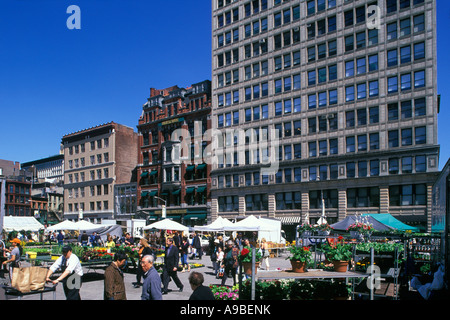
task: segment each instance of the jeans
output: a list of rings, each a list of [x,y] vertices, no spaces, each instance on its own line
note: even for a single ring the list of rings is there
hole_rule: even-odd
[[[184,265],[188,266],[187,257],[187,253],[182,253],[181,256],[181,262],[182,266],[186,266]]]

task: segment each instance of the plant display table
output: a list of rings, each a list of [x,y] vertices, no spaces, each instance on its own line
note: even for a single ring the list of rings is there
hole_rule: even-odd
[[[291,279],[322,279],[343,278],[347,279],[356,278],[365,278],[369,276],[369,274],[360,272],[353,271],[341,272],[327,271],[320,269],[310,269],[306,272],[302,273],[295,273],[290,270],[280,271],[262,271],[257,274],[256,277],[257,280],[268,280]]]

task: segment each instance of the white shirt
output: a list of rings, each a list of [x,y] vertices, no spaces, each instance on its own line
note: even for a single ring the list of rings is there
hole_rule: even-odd
[[[83,277],[83,270],[80,262],[78,257],[74,254],[71,254],[70,258],[68,259],[67,260],[67,266],[66,270],[68,270],[72,272],[74,272],[81,277],[82,275]],[[62,264],[63,258],[63,256],[60,256],[50,268],[51,271],[54,272],[60,268]]]

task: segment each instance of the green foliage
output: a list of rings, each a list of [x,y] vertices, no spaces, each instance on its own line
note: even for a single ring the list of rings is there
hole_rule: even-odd
[[[369,243],[359,243],[355,246],[357,250],[369,253],[371,248],[374,248],[374,251],[376,254],[382,252],[394,252],[396,247],[400,250],[398,251],[403,251],[404,249],[404,244],[402,243],[385,243],[371,242]]]
[[[286,259],[308,263],[309,263],[312,258],[312,254],[309,247],[305,247],[299,246],[300,247],[294,246],[292,246],[287,249],[290,253],[291,255],[287,258]]]
[[[255,282],[255,299],[260,300],[331,300],[337,297],[347,298],[351,292],[351,285],[345,283],[345,280],[337,280],[333,279],[329,280],[315,279],[302,279],[301,281],[293,279],[285,279],[281,280],[273,280],[259,281]],[[240,294],[240,300],[251,300],[251,280],[246,280],[243,284]]]
[[[353,254],[352,250],[352,246],[350,244],[338,243],[337,244],[333,246],[327,245],[323,246],[322,248],[327,259],[327,260],[332,261],[348,261],[352,259]]]

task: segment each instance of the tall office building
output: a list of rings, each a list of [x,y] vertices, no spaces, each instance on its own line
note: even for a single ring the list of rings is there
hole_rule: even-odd
[[[212,220],[219,215],[231,218],[251,214],[281,219],[286,224],[298,224],[308,218],[313,224],[322,214],[323,202],[328,223],[340,221],[347,215],[367,213],[390,213],[404,222],[430,228],[432,186],[438,173],[439,147],[437,143],[437,115],[439,111],[436,75],[436,3],[432,0],[307,0],[293,1],[271,0],[212,0],[212,126],[221,130],[255,130],[255,134],[244,139],[236,138],[231,143],[236,150],[219,156],[218,164],[212,167]],[[274,150],[252,147],[252,141],[260,141],[274,130],[280,131],[279,145]],[[273,150],[279,170],[273,174],[261,174],[261,169]]]

